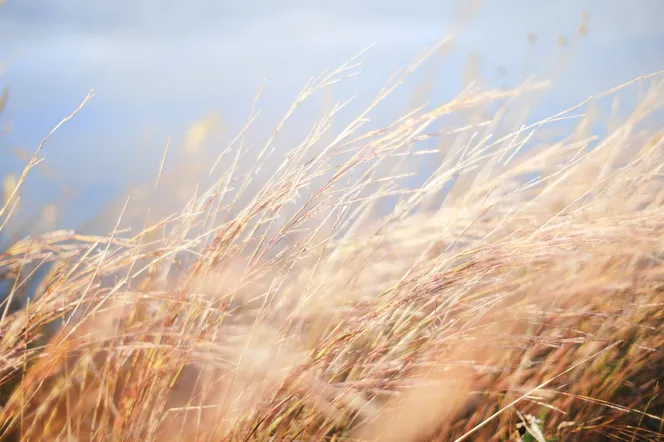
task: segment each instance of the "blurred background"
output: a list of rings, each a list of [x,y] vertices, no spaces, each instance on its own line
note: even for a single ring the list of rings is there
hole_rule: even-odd
[[[295,117],[293,122],[275,144],[276,149],[288,150],[308,129],[322,108],[357,94],[347,111],[348,118],[368,104],[396,70],[404,67],[423,50],[455,31],[455,43],[421,69],[413,80],[374,113],[376,124],[396,117],[420,102],[450,100],[472,81],[491,88],[515,87],[534,71],[538,78],[554,80],[554,84],[533,111],[532,119],[550,115],[617,84],[664,68],[664,2],[660,0],[562,0],[544,3],[524,0],[448,1],[338,0],[331,2],[261,0],[249,2],[206,0],[126,0],[104,1],[70,0],[6,0],[0,9],[0,91],[4,90],[0,120],[0,176],[7,194],[44,136],[63,118],[72,112],[92,88],[96,95],[80,113],[51,137],[42,154],[46,158],[21,188],[21,205],[3,234],[6,242],[31,232],[62,228],[97,230],[112,228],[115,220],[108,210],[133,192],[135,201],[148,199],[168,137],[173,137],[165,172],[174,184],[162,191],[162,199],[173,202],[183,201],[195,191],[195,170],[222,151],[247,122],[256,94],[264,85],[259,107],[263,110],[253,126],[250,141],[266,140],[307,81],[327,69],[333,69],[367,47],[362,73],[329,89]]]

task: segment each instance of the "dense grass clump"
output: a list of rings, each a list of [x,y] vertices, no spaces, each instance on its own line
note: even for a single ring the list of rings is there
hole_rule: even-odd
[[[265,440],[406,441],[433,440],[659,440],[663,438],[664,320],[664,188],[662,184],[664,134],[653,118],[664,101],[664,84],[659,74],[638,79],[646,91],[630,116],[620,120],[614,115],[598,135],[586,106],[618,92],[626,84],[542,121],[528,124],[514,117],[518,99],[546,85],[529,82],[514,90],[488,91],[470,87],[449,103],[417,108],[380,129],[367,128],[370,112],[406,78],[397,76],[365,111],[341,130],[331,124],[342,103],[320,118],[306,137],[277,164],[271,146],[292,113],[309,97],[355,71],[351,63],[310,83],[246,171],[239,166],[247,150],[243,131],[207,172],[212,184],[199,188],[181,210],[156,222],[149,220],[138,233],[125,228],[121,214],[114,230],[104,236],[85,236],[66,230],[17,240],[0,255],[0,273],[7,291],[0,327],[1,436],[18,440],[233,441]],[[424,183],[415,189],[403,185],[410,172],[408,159],[429,156],[434,167]],[[22,182],[39,161],[41,146],[0,208],[0,227],[12,214]],[[554,142],[541,138],[539,132],[558,122],[572,122]],[[8,308],[31,283],[34,293],[21,309]],[[251,181],[267,167],[272,175],[258,186]]]

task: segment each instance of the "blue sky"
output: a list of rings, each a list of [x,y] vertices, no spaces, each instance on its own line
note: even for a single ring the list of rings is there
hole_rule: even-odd
[[[10,154],[11,147],[36,148],[41,138],[93,88],[97,95],[81,114],[55,135],[44,151],[48,164],[69,187],[86,190],[60,223],[66,228],[80,225],[100,211],[129,184],[152,178],[167,136],[179,140],[189,124],[212,111],[218,111],[230,135],[244,123],[259,83],[266,80],[261,127],[266,129],[281,117],[307,79],[325,69],[333,68],[372,43],[376,44],[363,58],[366,62],[362,75],[335,90],[336,97],[359,93],[358,104],[367,103],[394,70],[407,64],[421,50],[456,28],[460,15],[453,1],[338,0],[331,2],[261,0],[240,2],[209,0],[98,0],[7,0],[0,10],[0,59],[5,63],[0,85],[11,87],[10,101],[0,123],[12,129],[0,136],[0,175],[21,169],[21,161]],[[460,30],[454,50],[437,68],[432,101],[447,99],[459,91],[464,64],[471,52],[479,55],[483,77],[491,87],[517,83],[532,69],[546,78],[554,73],[546,64],[556,67],[570,57],[555,89],[537,112],[550,113],[638,75],[664,69],[664,3],[660,0],[567,0],[548,2],[517,0],[486,0],[478,13]],[[26,214],[57,197],[53,184],[35,175],[25,186]],[[573,41],[584,11],[590,12],[589,35],[563,50],[555,41],[561,34]],[[537,35],[537,44],[527,42],[531,31]],[[397,116],[385,110],[385,118]],[[498,75],[499,66],[506,74]]]

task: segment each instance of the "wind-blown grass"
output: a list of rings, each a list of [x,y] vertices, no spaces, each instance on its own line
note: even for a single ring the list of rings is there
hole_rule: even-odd
[[[344,105],[335,106],[278,165],[272,144],[299,105],[320,90],[356,72],[359,65],[352,61],[308,84],[247,171],[239,171],[239,159],[248,152],[243,140],[248,126],[209,169],[210,187],[198,190],[180,211],[135,233],[123,228],[122,215],[111,233],[96,238],[65,230],[19,240],[0,255],[0,275],[12,282],[0,324],[1,379],[7,393],[0,415],[4,436],[28,440],[394,440],[503,440],[514,438],[519,424],[531,440],[658,440],[664,433],[664,399],[659,389],[664,376],[662,349],[664,212],[662,178],[664,136],[644,123],[664,102],[661,74],[638,79],[649,88],[630,116],[599,137],[589,132],[594,121],[582,112],[586,104],[618,91],[613,90],[550,118],[498,134],[502,119],[518,97],[546,85],[529,81],[515,90],[485,91],[470,87],[449,103],[418,108],[380,129],[367,129],[370,114],[410,73],[395,77],[368,108],[346,127],[332,133],[332,120]],[[420,188],[408,189],[401,181],[412,172],[402,160],[428,154],[440,162]],[[27,305],[16,312],[6,308],[38,268],[48,269]],[[538,131],[557,121],[579,120],[559,141],[535,143]],[[10,218],[22,181],[37,161],[42,144],[2,207],[0,221]],[[265,167],[274,173],[250,196],[252,179]],[[450,128],[444,125],[449,115],[465,115],[468,123]],[[386,199],[394,202],[386,215],[376,216]],[[489,106],[497,110],[493,118],[479,118]]]

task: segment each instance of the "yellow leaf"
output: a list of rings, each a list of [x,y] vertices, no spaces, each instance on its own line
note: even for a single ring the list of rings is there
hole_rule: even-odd
[[[200,120],[191,124],[187,131],[185,145],[185,151],[188,153],[195,153],[200,151],[205,141],[220,125],[220,119],[218,113],[211,113]]]
[[[18,178],[15,174],[9,173],[4,177],[3,182],[3,205],[9,203],[11,197],[15,190],[18,185]],[[17,194],[13,197],[16,198]]]

